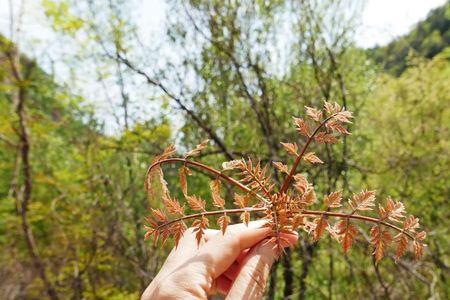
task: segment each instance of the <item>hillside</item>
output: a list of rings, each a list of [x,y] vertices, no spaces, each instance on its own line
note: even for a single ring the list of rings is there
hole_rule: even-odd
[[[426,58],[432,58],[450,45],[450,0],[446,4],[431,11],[428,15],[426,19],[420,22],[413,28],[411,32],[394,40],[385,46],[372,48],[368,51],[370,56],[388,72],[397,76],[401,74],[406,68],[408,64],[408,54],[410,51]]]

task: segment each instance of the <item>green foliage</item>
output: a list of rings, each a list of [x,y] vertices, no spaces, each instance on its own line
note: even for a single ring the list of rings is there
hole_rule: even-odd
[[[450,106],[450,49],[446,48],[432,60],[416,59],[408,69],[397,79],[387,75],[381,75],[374,91],[360,115],[365,120],[359,122],[357,135],[359,142],[354,145],[355,161],[357,165],[352,177],[355,185],[361,184],[361,180],[371,186],[377,186],[380,193],[386,196],[389,195],[402,201],[413,209],[412,214],[420,214],[424,224],[433,231],[428,250],[434,257],[434,261],[439,264],[449,265],[448,250],[450,245],[448,212],[445,208],[448,204],[450,173],[449,175],[450,161],[449,157],[450,147]],[[436,284],[448,294],[448,287],[444,280],[440,280]],[[436,275],[445,278],[444,270],[437,268]],[[414,290],[416,296],[423,292]]]
[[[82,19],[73,14],[70,9],[70,1],[61,1],[43,0],[42,5],[48,18],[52,21],[53,28],[56,30],[60,30],[70,35],[74,35],[81,27],[85,25]]]
[[[148,271],[160,264],[149,260],[149,252],[143,252],[142,213],[148,205],[140,180],[145,174],[146,164],[162,144],[166,144],[171,136],[171,129],[166,118],[151,119],[136,125],[117,137],[107,136],[101,133],[101,125],[93,116],[89,107],[81,99],[56,84],[32,62],[24,58],[21,72],[30,74],[27,80],[26,117],[31,146],[31,164],[33,187],[28,216],[40,254],[47,262],[50,279],[59,283],[58,293],[82,293],[89,298],[135,299],[146,280],[132,271],[136,269]],[[5,75],[1,81],[0,102],[0,232],[1,265],[2,274],[9,274],[13,284],[24,282],[27,288],[11,292],[12,297],[22,297],[40,298],[45,295],[42,282],[30,272],[13,275],[20,266],[32,265],[33,261],[30,257],[23,236],[18,209],[21,205],[22,173],[16,171],[19,141],[17,134],[18,123],[13,100],[16,89],[9,67],[9,62],[5,59],[0,66],[1,73]],[[0,58],[5,58],[4,53],[0,52]]]
[[[359,153],[365,153],[361,158],[363,168],[370,170],[375,174],[368,175],[370,180],[374,180],[374,184],[382,187],[384,193],[388,193],[395,197],[403,197],[412,203],[417,211],[426,211],[428,216],[427,223],[435,221],[443,217],[442,212],[429,205],[430,202],[441,207],[447,200],[449,175],[446,171],[450,165],[448,154],[450,149],[448,129],[450,125],[450,110],[448,104],[450,100],[450,47],[430,61],[419,59],[397,79],[386,75],[380,76],[375,93],[370,98],[364,109],[364,121],[361,125],[361,140],[371,141],[365,145],[367,150]],[[376,150],[369,152],[373,155],[368,155],[368,149]]]

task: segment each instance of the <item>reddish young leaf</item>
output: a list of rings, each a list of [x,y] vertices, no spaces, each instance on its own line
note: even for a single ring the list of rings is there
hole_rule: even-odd
[[[308,152],[310,153],[306,153],[303,158],[304,160],[309,162],[313,164],[323,164],[323,161],[318,158],[315,154],[314,152]]]
[[[332,131],[337,132],[341,134],[347,135],[351,133],[342,125],[342,124],[337,121],[329,121],[328,123],[327,121],[326,127],[331,129]]]
[[[332,103],[325,101],[324,106],[324,108],[327,114],[330,115],[331,115],[340,111],[341,109],[340,105],[337,103],[336,102]]]
[[[210,186],[212,193],[213,203],[216,207],[224,209],[225,204],[225,200],[221,197],[220,192],[221,187],[221,183],[219,179],[217,179],[210,182]]]
[[[299,173],[295,175],[294,176],[294,182],[295,180],[294,188],[302,195],[304,194],[308,186],[308,182],[306,178],[306,177]]]
[[[145,179],[144,185],[145,187],[145,189],[149,198],[153,197],[154,193],[154,191],[152,186],[153,180],[152,182],[154,175],[155,177],[156,168],[159,168],[159,166],[156,167],[150,171],[148,173]]]
[[[384,255],[384,253],[387,248],[392,241],[392,237],[389,231],[387,230],[382,229],[379,225],[372,227],[370,234],[371,234],[371,243],[374,245],[375,249],[373,253],[375,257],[375,262],[377,263],[381,260]]]
[[[180,221],[173,223],[170,227],[170,235],[171,233],[174,237],[175,247],[177,247],[181,238],[183,235],[186,229],[186,225],[181,221]]]
[[[387,202],[385,207],[381,206],[379,208],[379,213],[381,218],[384,219],[388,219],[392,221],[399,222],[401,222],[400,218],[401,219],[405,217],[405,209],[403,203],[402,203],[398,201],[394,202],[391,198],[387,198]]]
[[[329,208],[337,208],[341,207],[342,193],[342,191],[336,191],[331,193],[325,197],[324,202],[328,209]]]
[[[147,215],[146,220],[150,227],[148,228],[157,228],[159,224],[160,223],[151,216],[148,216]]]
[[[322,111],[315,108],[310,107],[306,106],[305,105],[306,110],[306,114],[313,120],[317,122],[320,122],[320,120],[322,117]]]
[[[202,216],[201,219],[197,219],[193,222],[194,232],[196,235],[197,245],[200,245],[202,239],[204,235],[205,230],[208,228],[209,224],[209,220],[204,216]]]
[[[348,201],[349,204],[353,211],[353,212],[360,211],[372,210],[375,205],[374,200],[375,202],[375,191],[370,191],[364,190],[358,194],[353,194],[353,195],[352,199]]]
[[[230,217],[226,215],[223,215],[218,218],[218,225],[219,225],[221,230],[224,235],[226,231],[228,225],[231,221]]]
[[[184,214],[184,206],[181,206],[177,199],[172,198],[171,199],[169,195],[165,195],[163,198],[163,202],[169,213],[169,214],[177,216],[183,216]]]
[[[159,233],[160,238],[161,242],[161,245],[164,246],[167,240],[170,235],[171,234],[170,229],[169,227],[165,227],[161,229]]]
[[[144,236],[144,239],[148,239],[151,236],[157,234],[157,230],[153,228],[146,225],[144,225],[144,230],[145,228],[146,232]]]
[[[155,209],[151,208],[151,211],[154,218],[157,222],[162,223],[167,221],[167,218],[164,212],[160,209]]]
[[[341,220],[338,224],[337,226],[339,235],[342,235],[342,239],[341,242],[343,247],[344,253],[347,253],[353,243],[354,240],[357,235],[358,232],[355,226],[351,224],[348,220]]]
[[[399,236],[395,238],[395,242],[397,243],[396,252],[396,260],[398,260],[403,256],[407,249],[409,244],[409,240],[407,236],[404,234],[400,234]]]
[[[330,234],[331,237],[340,243],[343,241],[341,241],[341,237],[338,233],[338,230],[336,226],[337,225],[333,226],[330,225],[326,227],[326,231]]]
[[[337,114],[334,118],[334,119],[339,121],[343,123],[351,123],[350,119],[354,117],[353,116],[352,112],[343,110],[338,113]]]
[[[236,169],[241,167],[242,161],[243,160],[231,160],[233,161],[223,162],[222,165],[222,169],[223,171]]]
[[[246,211],[244,212],[240,215],[241,222],[242,221],[247,227],[250,220],[250,213],[248,211]]]
[[[317,241],[318,241],[323,234],[325,230],[328,226],[328,220],[323,216],[319,218],[316,218],[314,221],[315,225],[314,234],[314,240]]]
[[[286,165],[281,162],[273,162],[273,165],[282,173],[288,174],[289,172],[287,165]]]
[[[234,204],[238,206],[240,208],[244,208],[248,206],[249,201],[249,197],[246,195],[241,195],[236,193],[234,196],[234,200],[235,198]]]
[[[417,241],[413,241],[413,246],[414,254],[416,259],[421,259],[423,257],[424,251],[424,244],[421,243]]]
[[[426,237],[426,232],[424,231],[420,231],[422,232],[418,232],[415,237],[417,239],[415,240],[419,240],[421,241],[425,239]]]
[[[176,148],[174,144],[170,144],[163,152],[162,156],[161,154],[161,159],[165,159],[171,156],[176,152]]]
[[[273,188],[273,183],[270,176],[266,175],[268,172],[268,166],[261,167],[259,160],[255,166],[250,158],[246,163],[244,160],[241,166],[241,171],[240,176],[242,176],[241,182],[242,182],[252,189],[255,193],[263,190],[266,195],[271,192]]]
[[[308,125],[304,120],[300,118],[295,118],[294,116],[294,122],[296,126],[297,130],[300,134],[304,136],[309,137],[310,133],[310,130]]]
[[[190,171],[187,167],[183,166],[179,168],[180,187],[181,185],[182,192],[185,197],[188,195],[187,190],[187,176],[192,174],[191,173]]]
[[[337,142],[338,141],[336,137],[331,134],[326,133],[325,131],[322,131],[317,134],[316,134],[314,138],[316,142],[321,143],[333,144]]]
[[[205,200],[201,199],[202,198],[195,196],[197,195],[193,195],[191,196],[187,196],[186,198],[188,203],[192,210],[199,211],[205,211],[205,207],[206,203]]]
[[[193,150],[191,150],[185,154],[185,158],[193,157],[199,155],[203,149],[204,150],[206,148],[209,142],[209,140],[207,139],[198,144]]]
[[[163,152],[161,155],[155,157],[153,161],[154,162],[160,161],[168,158],[173,155],[176,151],[175,145],[174,144],[170,144]]]
[[[411,215],[412,216],[407,217],[403,225],[403,229],[406,231],[416,232],[414,231],[419,228],[419,219]]]
[[[302,224],[303,226],[305,222],[305,218],[304,216],[300,214],[296,214],[293,218],[292,223],[292,229],[295,230],[299,229]]]
[[[301,200],[301,202],[305,203],[308,206],[314,204],[316,201],[317,200],[314,188],[313,187],[309,187],[306,192],[303,196]]]
[[[298,148],[297,144],[293,143],[285,143],[281,142],[281,143],[285,149],[288,153],[294,156],[298,156]]]

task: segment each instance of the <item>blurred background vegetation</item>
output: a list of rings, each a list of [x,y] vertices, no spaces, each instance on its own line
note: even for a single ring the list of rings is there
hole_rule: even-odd
[[[140,35],[133,14],[139,7],[136,1],[106,0],[102,1],[44,1],[40,4],[58,41],[52,46],[62,50],[48,60],[56,65],[64,65],[70,84],[59,82],[54,72],[44,71],[36,59],[22,53],[20,17],[11,19],[11,34],[0,39],[0,299],[136,299],[155,275],[172,245],[156,247],[143,240],[143,226],[149,203],[142,187],[145,171],[152,158],[173,141],[183,152],[207,137],[211,140],[211,147],[199,159],[216,167],[226,160],[243,157],[261,158],[263,162],[288,160],[279,142],[299,140],[292,124],[292,116],[301,116],[305,105],[318,107],[325,101],[335,101],[356,113],[350,136],[335,146],[314,148],[327,162],[322,166],[304,170],[314,182],[319,195],[341,188],[346,196],[365,188],[376,189],[380,198],[389,195],[404,202],[411,213],[420,217],[428,234],[426,257],[420,262],[408,256],[396,263],[389,256],[377,267],[372,260],[366,236],[360,235],[358,245],[345,257],[339,245],[327,237],[316,244],[303,232],[297,247],[289,251],[273,268],[266,299],[449,299],[449,255],[450,135],[450,2],[434,10],[408,33],[383,46],[365,49],[356,46],[354,36],[361,7],[356,1],[307,0],[301,1],[188,1],[170,0],[160,40],[150,42]],[[102,111],[83,97],[78,84],[91,80],[93,92],[105,103]],[[190,183],[190,189],[208,198],[207,178],[199,177]],[[176,169],[168,169],[168,178],[176,185]],[[45,49],[34,57],[50,56]]]

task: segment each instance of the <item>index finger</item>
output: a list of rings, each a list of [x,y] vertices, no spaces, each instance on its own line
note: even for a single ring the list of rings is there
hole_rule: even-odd
[[[255,225],[247,227],[244,226],[232,225],[236,227],[231,227],[224,235],[218,234],[210,238],[207,243],[204,244],[198,255],[203,258],[209,274],[215,279],[228,269],[237,258],[242,251],[252,247],[270,235],[272,231],[270,227],[264,227],[254,228]]]

